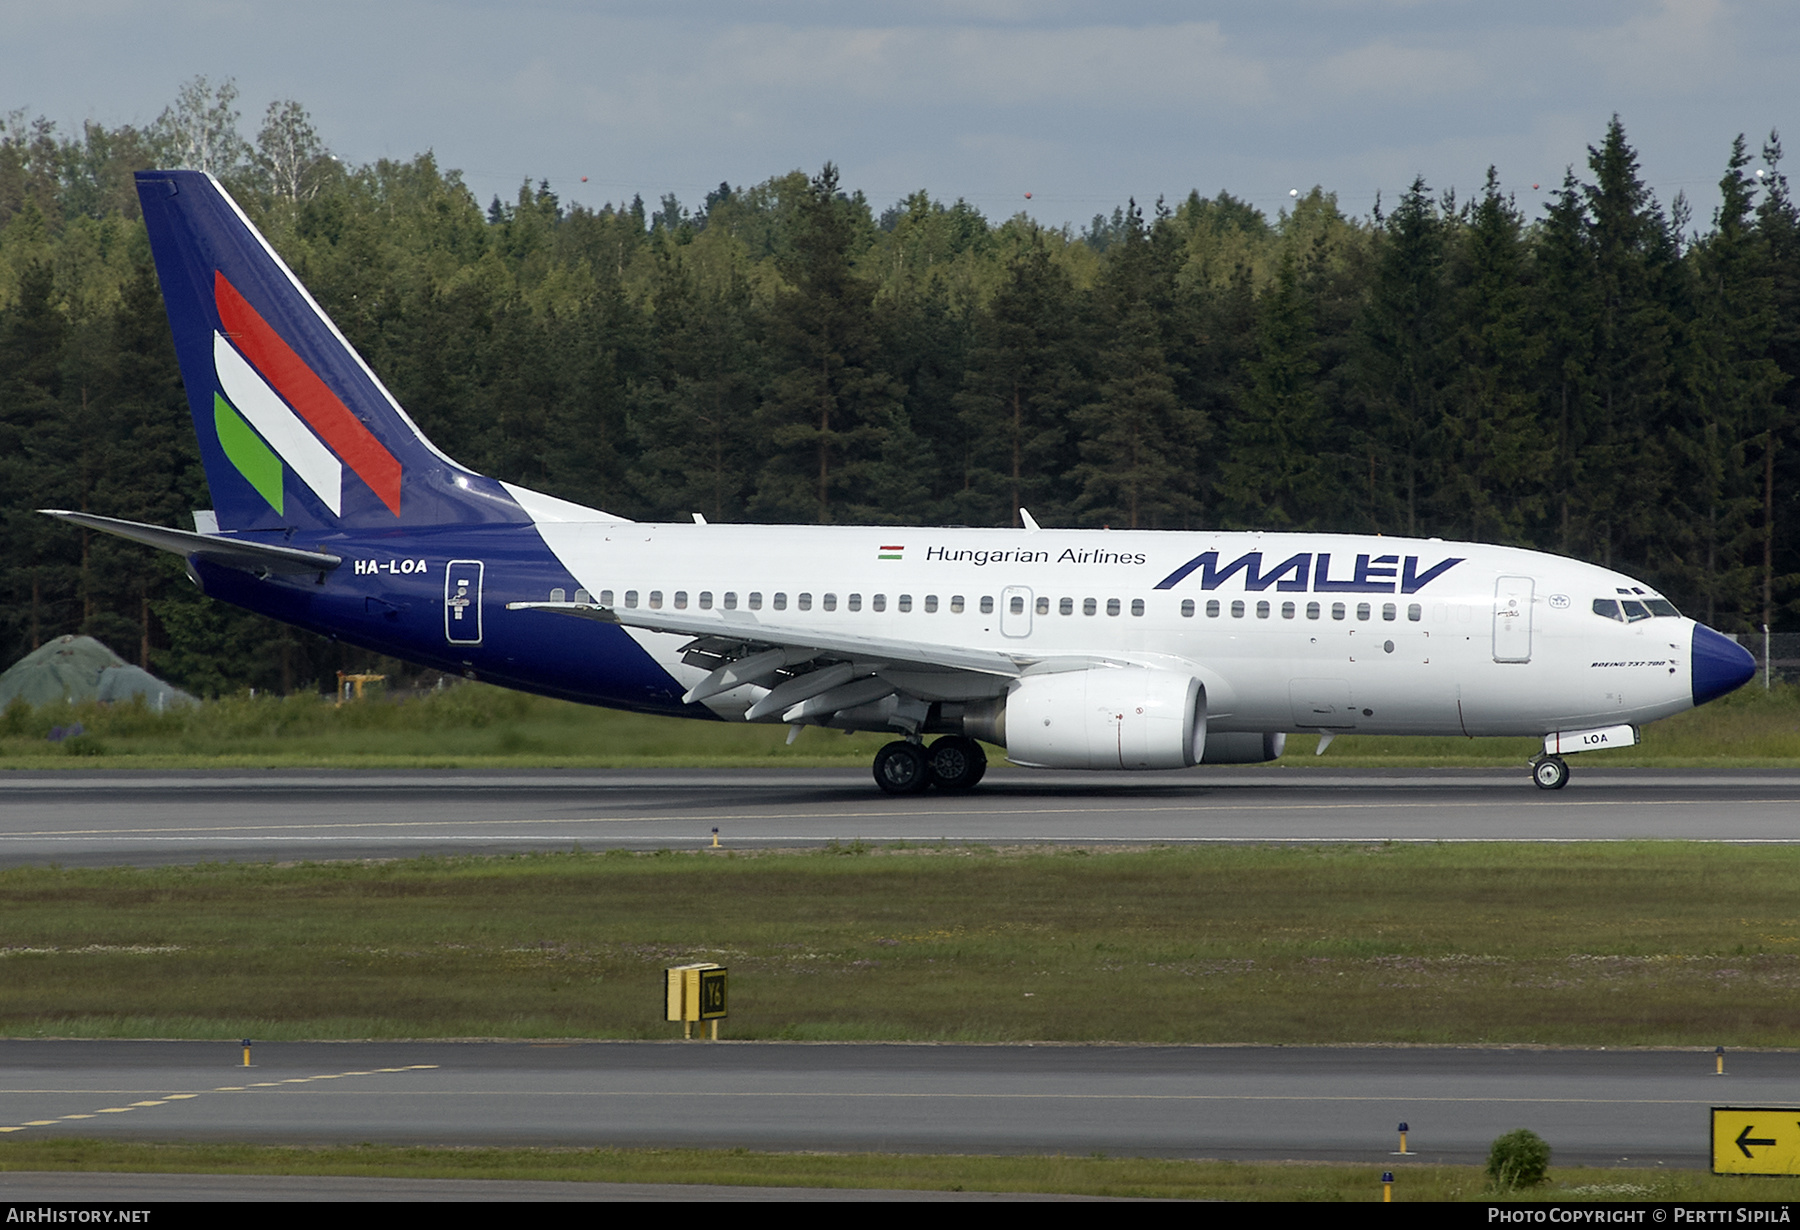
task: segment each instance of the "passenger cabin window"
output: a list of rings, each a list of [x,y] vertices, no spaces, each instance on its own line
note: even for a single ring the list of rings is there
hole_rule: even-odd
[[[713,595],[711,591],[702,591],[699,595],[698,604],[701,609],[711,609],[713,604]]]
[[[1256,617],[1260,619],[1269,619],[1271,612],[1271,604],[1266,600],[1261,600],[1256,605]]]
[[[723,609],[732,610],[737,609],[738,599],[738,595],[734,592],[727,592],[723,595],[722,602]]]
[[[1240,619],[1244,617],[1246,608],[1245,603],[1241,600],[1234,600],[1231,604],[1230,612],[1233,619]]]
[[[549,600],[553,602],[564,602],[566,599],[566,591],[561,588],[554,588],[550,591]]]
[[[624,601],[624,605],[628,608],[634,608],[638,606],[639,598],[639,591],[631,590],[625,592]]]
[[[763,602],[763,594],[759,591],[752,591],[748,596],[748,608],[752,610],[760,610]]]
[[[990,596],[983,596],[980,600],[980,611],[984,614],[991,614],[994,610],[994,599]]]
[[[1321,605],[1316,602],[1308,602],[1306,609],[1306,617],[1310,620],[1318,620],[1321,616]]]
[[[585,604],[590,601],[590,594],[584,589],[577,589],[574,599],[575,603]]]
[[[1036,614],[1041,615],[1048,615],[1050,612],[1050,601],[1048,597],[1041,596],[1036,599],[1035,606]]]
[[[835,611],[837,604],[837,595],[834,593],[826,593],[822,599],[822,606],[825,611]]]
[[[1382,617],[1384,621],[1393,621],[1397,619],[1397,604],[1387,603],[1382,606]]]
[[[611,608],[614,604],[614,591],[609,589],[601,591],[599,600],[600,605]]]
[[[772,607],[775,610],[782,610],[786,609],[787,603],[787,595],[783,592],[778,592],[773,596]]]
[[[653,609],[660,609],[663,604],[663,595],[662,591],[651,591],[648,597],[648,605]]]
[[[1097,614],[1098,608],[1096,599],[1090,597],[1083,600],[1083,614],[1087,616],[1093,616]]]
[[[860,611],[862,606],[862,596],[857,593],[853,593],[847,596],[846,603],[847,609],[852,612]]]
[[[1285,620],[1293,620],[1296,616],[1296,606],[1294,602],[1289,601],[1283,603],[1281,609],[1281,617]]]
[[[1213,599],[1207,601],[1205,610],[1207,618],[1219,618],[1221,611],[1221,606],[1219,600]]]
[[[1344,603],[1339,602],[1332,604],[1331,611],[1331,616],[1334,621],[1343,621],[1346,617],[1346,607]]]
[[[1074,600],[1069,597],[1062,597],[1059,602],[1059,614],[1067,616],[1074,614]]]
[[[912,596],[909,594],[903,594],[898,596],[897,603],[897,607],[900,612],[910,612],[912,608]]]
[[[1024,613],[1025,607],[1025,602],[1023,597],[1015,594],[1010,600],[1009,605],[1010,613],[1014,615],[1019,615]]]
[[[685,591],[676,591],[674,595],[674,605],[676,609],[685,609],[688,604],[688,593]]]
[[[1108,598],[1106,606],[1106,613],[1110,616],[1118,616],[1121,612],[1121,604],[1119,599],[1115,598]]]
[[[1133,599],[1131,603],[1131,614],[1135,617],[1142,617],[1145,613],[1145,603],[1143,599]]]
[[[1185,618],[1192,618],[1195,614],[1195,602],[1191,599],[1187,599],[1182,602],[1181,609],[1181,615]]]
[[[885,612],[887,599],[885,594],[877,594],[872,596],[870,602],[872,610],[876,612]]]
[[[924,609],[926,613],[936,613],[939,608],[939,599],[937,595],[927,595],[924,599]]]
[[[1359,621],[1367,621],[1371,618],[1372,612],[1371,605],[1367,603],[1358,603],[1356,611],[1356,616]]]
[[[1407,617],[1410,622],[1418,622],[1422,620],[1422,605],[1415,603],[1408,605],[1407,612]]]
[[[959,614],[964,613],[965,607],[965,599],[963,595],[958,594],[951,597],[950,602],[950,607],[951,613]]]
[[[801,593],[797,595],[796,605],[799,610],[810,610],[812,606],[812,597],[811,593]]]

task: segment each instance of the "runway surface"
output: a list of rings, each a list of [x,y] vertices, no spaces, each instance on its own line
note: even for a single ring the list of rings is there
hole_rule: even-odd
[[[1578,765],[1571,784],[1561,792],[1537,791],[1522,768],[1510,770],[1348,770],[1276,767],[1202,769],[1170,774],[1078,774],[998,769],[973,793],[888,797],[859,770],[417,771],[0,772],[0,866],[57,862],[74,865],[406,857],[434,854],[611,848],[691,848],[710,842],[714,827],[729,847],[807,847],[831,842],[1140,843],[1691,839],[1736,842],[1800,842],[1800,773],[1788,770],[1609,770]]]
[[[1719,1078],[1710,1052],[1396,1048],[1191,1048],[722,1043],[265,1043],[255,1047],[253,1069],[238,1068],[238,1048],[217,1042],[0,1041],[0,1131],[6,1135],[200,1141],[433,1143],[536,1146],[737,1147],[776,1150],[1111,1154],[1249,1159],[1331,1160],[1389,1166],[1406,1161],[1480,1163],[1495,1136],[1524,1125],[1544,1135],[1560,1164],[1707,1166],[1709,1107],[1800,1103],[1800,1057],[1786,1053],[1733,1053]],[[1401,1121],[1408,1122],[1410,1159],[1394,1156]]]

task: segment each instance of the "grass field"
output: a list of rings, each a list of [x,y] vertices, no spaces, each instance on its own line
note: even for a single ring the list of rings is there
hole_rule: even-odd
[[[816,853],[575,854],[396,863],[79,870],[15,869],[0,873],[0,1034],[209,1038],[551,1037],[660,1038],[671,1032],[656,1010],[665,965],[712,959],[732,968],[733,1011],[725,1036],[741,1039],[1800,1046],[1800,850],[1681,844],[1082,850],[873,849],[854,844]]]
[[[134,705],[12,706],[0,715],[0,768],[295,766],[386,767],[865,766],[888,736],[809,730],[790,748],[785,727],[632,715],[535,697],[481,685],[460,685],[403,699],[375,698],[338,706],[315,695],[228,697],[158,715]],[[1800,687],[1781,685],[1769,693],[1753,685],[1714,703],[1645,728],[1641,747],[1583,758],[1583,765],[1800,766]],[[1535,739],[1391,738],[1343,736],[1320,758],[1312,756],[1316,737],[1294,736],[1283,764],[1296,767],[1362,765],[1518,765],[1541,747]],[[85,731],[77,737],[51,742],[47,735],[79,722]]]
[[[1291,1163],[1242,1163],[1139,1158],[860,1154],[782,1154],[735,1150],[496,1149],[359,1146],[330,1148],[137,1144],[68,1140],[30,1141],[0,1140],[0,1171],[62,1170],[155,1173],[324,1175],[467,1179],[530,1179],[555,1181],[1003,1192],[1046,1192],[1094,1196],[1220,1200],[1378,1202],[1381,1198],[1380,1171],[1374,1167]],[[1555,1167],[1544,1185],[1517,1192],[1494,1192],[1479,1166],[1395,1165],[1395,1202],[1446,1201],[1752,1202],[1793,1200],[1800,1195],[1800,1180],[1718,1176],[1692,1171]]]

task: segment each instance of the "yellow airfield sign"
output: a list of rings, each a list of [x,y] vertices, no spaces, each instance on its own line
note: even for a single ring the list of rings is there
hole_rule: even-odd
[[[1800,1107],[1772,1108],[1714,1107],[1711,1114],[1712,1169],[1714,1173],[1732,1173],[1762,1175],[1800,1175]]]

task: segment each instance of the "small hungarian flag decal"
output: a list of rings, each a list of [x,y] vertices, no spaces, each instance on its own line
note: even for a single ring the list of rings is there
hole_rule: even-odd
[[[904,547],[900,545],[884,545],[879,548],[878,558],[882,560],[901,560]]]

